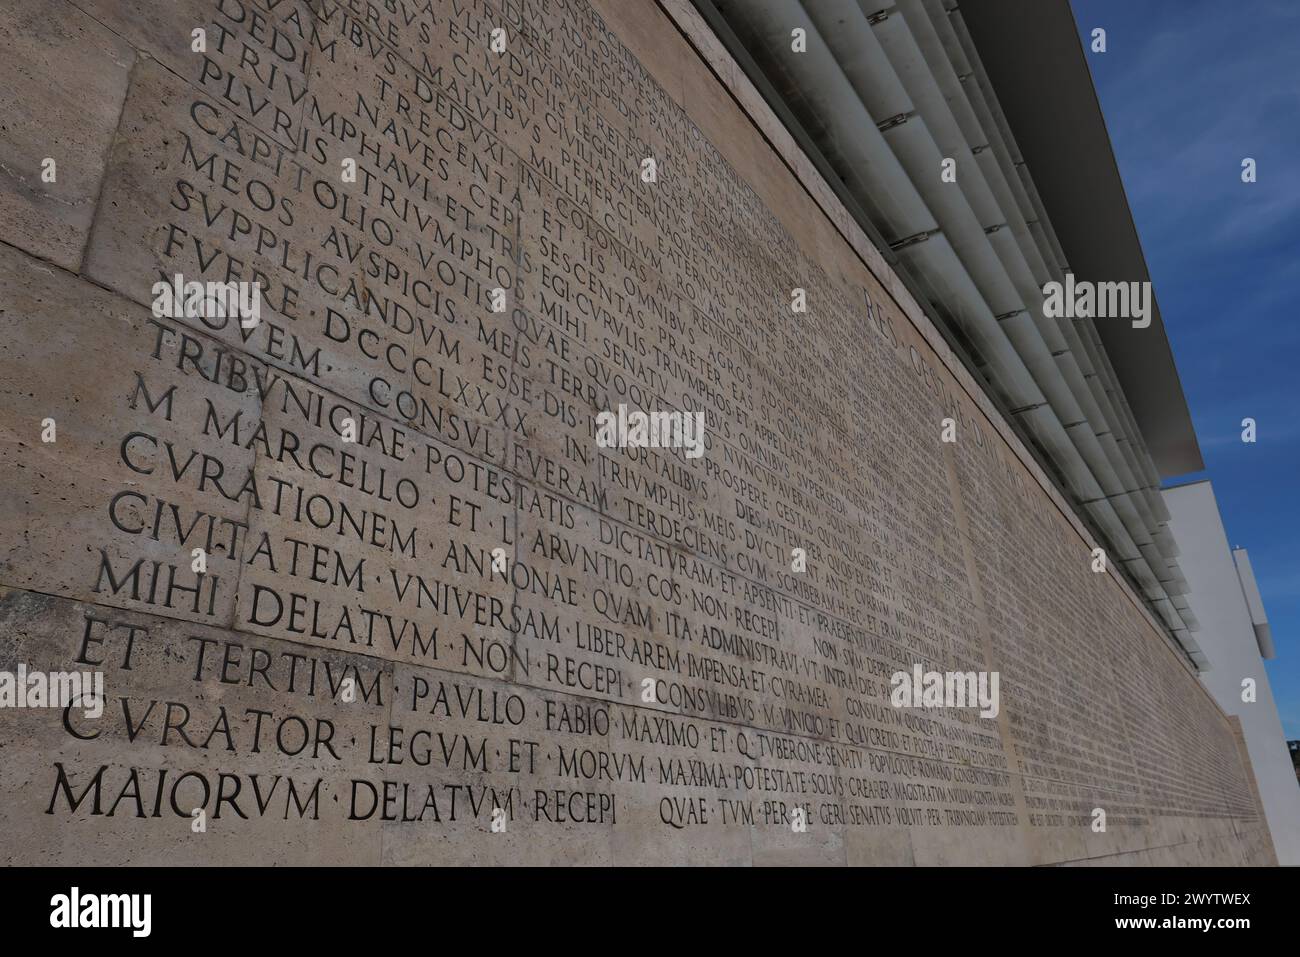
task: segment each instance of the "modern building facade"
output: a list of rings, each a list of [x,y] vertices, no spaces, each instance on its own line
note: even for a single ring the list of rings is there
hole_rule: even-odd
[[[1300,799],[1262,661],[1276,654],[1245,550],[1229,553],[1209,482],[1161,488],[1204,467],[1157,303],[1149,327],[1106,318],[1051,319],[1042,307],[1046,285],[1066,279],[1150,281],[1068,0],[906,0],[877,6],[848,0],[697,0],[696,5],[880,249],[1082,518],[1110,549],[1227,713],[1241,717],[1280,861],[1300,863]],[[791,50],[790,23],[807,24],[810,56]],[[1258,701],[1242,704],[1240,680],[1258,674]]]
[[[1202,626],[1198,642],[1207,662],[1199,676],[1226,713],[1239,717],[1280,865],[1300,866],[1300,790],[1264,663],[1277,655],[1246,548],[1230,548],[1210,481],[1201,481],[1167,488],[1163,493],[1171,515],[1171,527],[1182,549],[1180,558],[1190,586],[1188,598]]]

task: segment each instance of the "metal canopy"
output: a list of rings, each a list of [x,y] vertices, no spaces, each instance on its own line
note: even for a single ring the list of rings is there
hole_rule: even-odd
[[[1066,0],[961,0],[959,9],[1048,214],[1067,261],[1077,277],[1097,281],[1150,281],[1149,273],[1074,20]],[[1157,303],[1150,328],[1137,330],[1121,320],[1094,324],[1160,477],[1165,479],[1205,469],[1161,315]]]

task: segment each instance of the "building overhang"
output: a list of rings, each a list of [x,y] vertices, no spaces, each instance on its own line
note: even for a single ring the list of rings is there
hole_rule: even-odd
[[[1150,281],[1150,276],[1072,12],[1066,0],[960,0],[960,10],[1021,153],[1030,170],[1071,269],[1077,278],[1095,281]],[[1159,308],[1153,296],[1154,315],[1150,327],[1141,330],[1122,320],[1096,322],[1098,333],[1153,460],[1163,479],[1203,470],[1204,464]]]

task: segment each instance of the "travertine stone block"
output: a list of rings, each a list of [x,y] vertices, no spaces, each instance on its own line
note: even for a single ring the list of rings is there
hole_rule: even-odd
[[[97,197],[135,56],[131,46],[65,1],[14,0],[0,14],[0,89],[4,90],[5,107],[0,122],[0,220],[5,241],[68,269],[78,269],[96,208]]]

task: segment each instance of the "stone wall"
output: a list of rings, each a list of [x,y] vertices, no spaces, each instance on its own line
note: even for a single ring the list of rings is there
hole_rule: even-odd
[[[898,282],[836,228],[726,88],[738,79],[723,57],[715,75],[653,0],[51,0],[10,0],[0,20],[7,118],[0,126],[0,476],[0,670],[102,672],[105,709],[0,708],[0,859],[8,863],[635,863],[640,864],[1269,863],[1272,851],[1233,730],[1122,580],[1090,570],[1092,545],[923,318],[894,295]],[[890,707],[890,675],[914,667],[1000,673],[1000,714]],[[618,407],[704,413],[707,451],[600,447],[595,416]],[[153,286],[174,278],[260,283],[261,321],[156,315]],[[943,418],[955,419],[958,442],[939,441]],[[806,290],[807,313],[791,312],[793,290]]]

